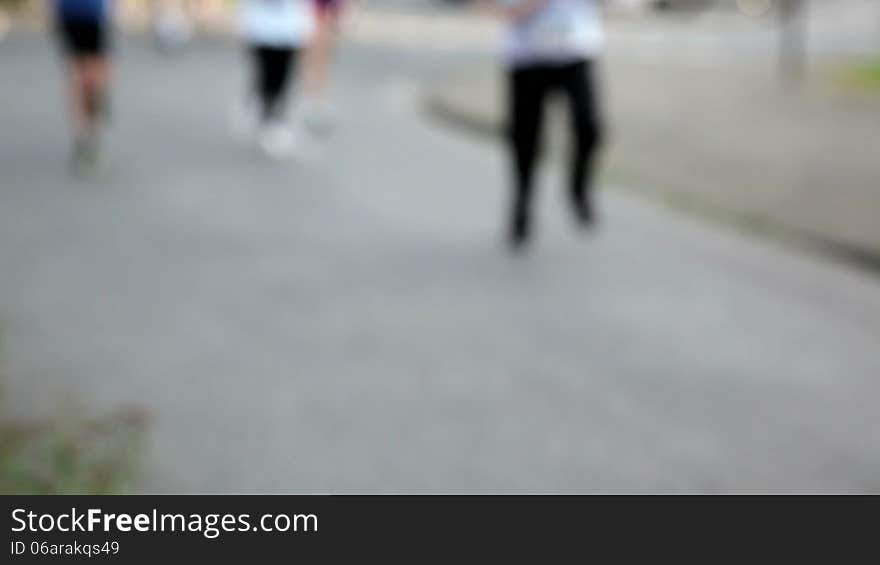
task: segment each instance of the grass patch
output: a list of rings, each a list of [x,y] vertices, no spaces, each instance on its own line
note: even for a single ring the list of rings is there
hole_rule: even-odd
[[[28,423],[14,422],[0,422],[0,494],[115,494],[124,492],[130,488],[142,442],[144,426],[144,416],[133,412],[117,414],[100,419],[90,420],[67,416],[54,421]]]
[[[25,420],[3,414],[3,405],[10,400],[0,394],[0,494],[64,495],[83,494],[107,495],[123,493],[131,489],[139,461],[147,419],[145,413],[137,410],[122,411],[97,418],[88,418],[82,415],[86,412],[74,403],[67,403],[50,418]],[[0,367],[0,393],[5,375]],[[0,354],[4,348],[0,338]]]
[[[846,65],[837,72],[837,83],[849,90],[876,95],[880,95],[880,58],[874,58],[855,61]]]

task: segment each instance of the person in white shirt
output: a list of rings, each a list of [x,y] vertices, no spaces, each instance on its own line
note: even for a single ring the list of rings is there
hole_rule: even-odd
[[[259,103],[259,119],[261,126],[259,141],[260,147],[270,156],[279,158],[287,156],[293,148],[293,134],[284,123],[284,103],[288,88],[295,74],[299,56],[311,40],[315,27],[314,15],[311,0],[243,0],[241,8],[241,32],[250,51],[253,63],[253,91]]]
[[[515,181],[510,230],[511,242],[518,250],[530,240],[534,176],[539,153],[545,102],[550,94],[561,91],[569,101],[573,142],[568,182],[570,199],[579,225],[590,228],[596,220],[593,201],[594,163],[601,139],[602,125],[597,93],[596,62],[603,43],[603,34],[597,0],[488,0],[493,10],[502,14],[509,21],[505,43],[505,56],[509,79],[509,136],[513,157]]]
[[[153,38],[156,46],[161,52],[170,54],[182,48],[190,42],[194,35],[195,28],[190,5],[182,0],[153,0],[150,5],[151,12],[150,14]]]

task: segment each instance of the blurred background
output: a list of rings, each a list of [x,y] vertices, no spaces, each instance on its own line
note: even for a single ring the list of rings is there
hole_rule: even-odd
[[[554,112],[548,131],[539,239],[528,256],[511,256],[502,244],[509,168],[501,138],[505,83],[498,51],[503,27],[464,0],[363,0],[351,6],[340,32],[333,85],[338,127],[291,162],[269,162],[230,133],[230,114],[244,91],[247,72],[232,0],[166,1],[178,18],[165,21],[157,44],[156,4],[140,0],[117,1],[112,116],[101,173],[87,180],[72,178],[65,169],[69,143],[62,64],[44,1],[0,0],[0,490],[4,492],[332,492],[880,492],[880,283],[880,2],[873,0],[625,0],[602,3],[608,42],[602,60],[602,101],[610,130],[601,179],[602,229],[586,239],[574,234],[562,207],[559,161],[568,146],[562,112]]]

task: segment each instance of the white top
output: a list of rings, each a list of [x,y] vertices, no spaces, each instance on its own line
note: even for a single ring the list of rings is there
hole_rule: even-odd
[[[248,43],[268,47],[298,47],[307,43],[311,38],[315,28],[315,18],[312,0],[244,0],[241,4],[241,32]]]
[[[604,37],[597,0],[547,0],[532,16],[511,24],[506,37],[505,55],[508,62],[514,66],[527,66],[531,64],[565,64],[597,56],[602,49]],[[514,4],[525,0],[505,0]]]

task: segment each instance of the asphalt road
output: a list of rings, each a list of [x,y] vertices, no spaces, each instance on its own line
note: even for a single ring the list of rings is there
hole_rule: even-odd
[[[302,162],[278,164],[265,161],[227,133],[226,114],[240,84],[242,59],[233,43],[200,43],[183,57],[165,60],[137,42],[123,42],[107,171],[95,182],[74,182],[65,175],[66,138],[57,64],[46,41],[18,34],[0,46],[0,65],[6,77],[0,90],[0,321],[3,327],[4,409],[11,417],[50,414],[69,401],[97,414],[123,406],[141,406],[151,418],[139,489],[150,492],[407,492],[880,491],[880,382],[880,282],[866,274],[689,219],[616,191],[603,194],[603,230],[586,239],[573,231],[551,173],[542,196],[541,235],[529,256],[511,257],[500,242],[506,164],[500,149],[433,124],[420,111],[420,90],[462,64],[464,55],[357,45],[343,50],[338,87],[342,121],[338,133]]]

